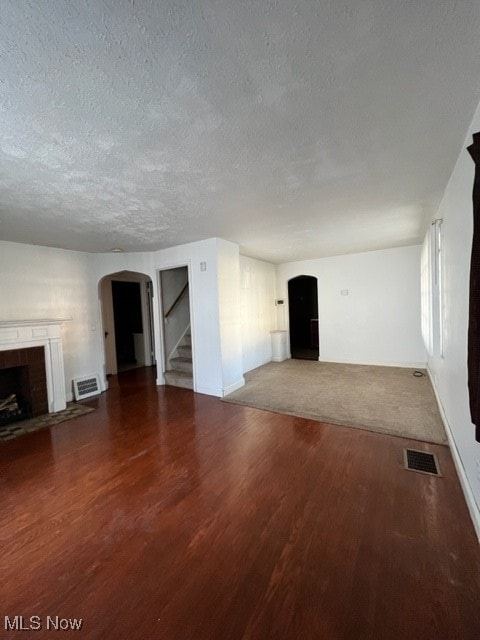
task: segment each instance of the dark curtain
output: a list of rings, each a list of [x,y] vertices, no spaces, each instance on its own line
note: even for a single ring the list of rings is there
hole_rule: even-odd
[[[468,150],[475,164],[475,173],[473,189],[473,234],[470,273],[469,324],[468,333],[468,383],[471,418],[476,430],[475,435],[476,441],[480,442],[480,323],[480,132],[473,135],[473,143]]]

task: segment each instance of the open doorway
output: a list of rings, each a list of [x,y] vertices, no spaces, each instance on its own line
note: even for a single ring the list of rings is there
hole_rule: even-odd
[[[145,361],[142,310],[141,305],[141,282],[118,281],[111,281],[115,332],[115,348],[118,372],[145,365]]]
[[[104,334],[105,362],[105,372],[107,376],[133,368],[155,365],[154,354],[153,321],[152,316],[152,281],[147,275],[128,271],[122,271],[105,276],[99,283],[99,290],[101,302]]]
[[[319,354],[318,298],[317,277],[301,275],[292,279],[288,283],[290,346],[292,358],[311,360],[318,360]]]
[[[187,265],[163,270],[159,273],[161,298],[164,350],[164,378],[167,385],[177,386],[190,389],[194,389],[193,377],[192,335],[191,330],[189,275]]]

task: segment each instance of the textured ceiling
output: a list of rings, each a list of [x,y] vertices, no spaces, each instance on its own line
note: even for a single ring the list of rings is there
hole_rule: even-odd
[[[419,243],[427,221],[436,210],[479,99],[480,79],[478,48],[480,5],[479,1],[403,0],[241,0],[135,0],[1,0],[0,17],[0,237],[5,240],[99,252],[119,246],[128,251],[153,250],[217,235],[240,244],[244,253],[277,262]]]

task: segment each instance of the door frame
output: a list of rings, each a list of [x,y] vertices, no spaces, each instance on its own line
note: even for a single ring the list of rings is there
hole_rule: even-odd
[[[317,317],[319,314],[319,279],[318,275],[311,274],[307,273],[299,273],[299,274],[292,276],[286,280],[286,287],[287,309],[286,319],[288,328],[288,343],[290,358],[292,358],[291,334],[290,317],[290,304],[289,283],[293,280],[303,277],[312,278],[316,281],[317,307]],[[320,361],[320,318],[318,317],[318,355],[317,360]]]
[[[107,274],[101,278],[98,286],[100,300],[103,337],[102,341],[104,354],[104,374],[106,386],[108,387],[107,376],[118,374],[118,366],[116,352],[113,298],[111,285],[112,281],[127,282],[137,282],[140,286],[140,297],[146,366],[152,366],[156,365],[155,350],[155,341],[153,317],[153,282],[149,274],[127,270]]]
[[[172,263],[166,263],[156,269],[158,298],[159,320],[159,337],[161,361],[160,360],[161,367],[157,368],[157,384],[161,385],[165,385],[165,375],[167,360],[165,345],[164,314],[161,280],[161,272],[183,267],[187,267],[189,308],[191,335],[192,359],[193,387],[195,393],[197,386],[195,360],[196,362],[195,349],[195,321],[194,316],[193,293],[194,295],[192,276],[192,267],[191,260],[188,259]]]

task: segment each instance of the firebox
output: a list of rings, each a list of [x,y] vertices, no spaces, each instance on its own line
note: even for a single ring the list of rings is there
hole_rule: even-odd
[[[45,360],[45,351],[43,347],[31,347],[29,348],[0,351],[0,426],[24,419],[48,413],[48,399]]]

